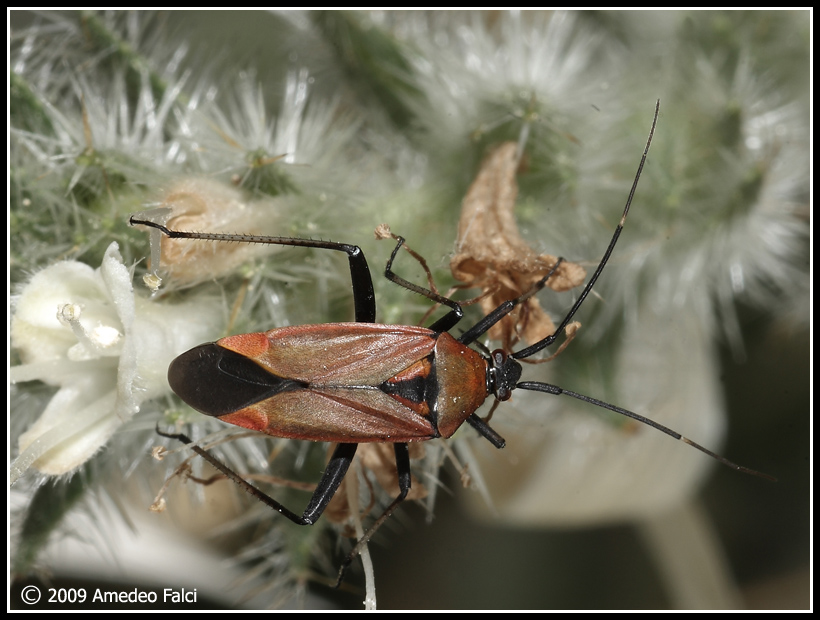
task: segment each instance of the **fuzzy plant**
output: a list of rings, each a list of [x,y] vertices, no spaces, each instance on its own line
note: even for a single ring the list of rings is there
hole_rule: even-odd
[[[353,320],[350,278],[345,258],[320,250],[172,240],[127,224],[131,213],[163,214],[175,229],[327,239],[362,246],[374,277],[379,323],[429,325],[431,302],[380,277],[393,244],[374,239],[373,230],[385,223],[428,263],[437,289],[458,299],[479,298],[453,333],[472,327],[503,291],[519,296],[539,277],[538,257],[564,257],[578,277],[561,291],[545,288],[520,316],[482,342],[519,350],[564,316],[604,253],[624,208],[659,100],[658,126],[623,232],[603,274],[577,315],[567,346],[548,364],[524,365],[525,380],[548,381],[649,417],[720,453],[728,431],[722,367],[747,357],[748,316],[805,333],[809,302],[809,14],[805,12],[224,12],[11,12],[10,90],[11,466],[11,569],[16,580],[47,572],[78,578],[91,560],[55,561],[55,547],[80,538],[84,557],[116,558],[126,582],[104,589],[160,592],[167,586],[249,606],[355,605],[359,596],[331,597],[336,568],[355,540],[395,493],[395,466],[377,445],[362,451],[325,516],[313,527],[295,526],[214,473],[186,447],[155,432],[183,432],[300,515],[328,457],[328,445],[250,434],[189,409],[169,388],[166,371],[174,357],[205,341],[282,326]],[[508,442],[499,451],[466,426],[451,439],[412,446],[413,496],[431,518],[442,495],[458,491],[473,514],[503,527],[534,530],[629,524],[641,535],[668,598],[597,603],[597,590],[628,588],[629,568],[593,580],[542,556],[530,565],[475,537],[462,554],[454,536],[439,538],[435,550],[390,552],[408,530],[429,537],[439,524],[411,525],[421,510],[400,510],[367,546],[411,571],[387,606],[411,608],[613,606],[735,607],[743,604],[700,493],[715,461],[655,431],[569,398],[519,391],[493,413],[491,424]],[[366,547],[343,585],[374,606],[388,567],[367,559]],[[779,412],[758,403],[733,422],[775,439]],[[229,562],[216,578],[177,546],[181,538]],[[393,270],[416,284],[428,286],[420,262],[402,250]],[[735,484],[766,497],[768,483],[727,471]],[[158,546],[124,544],[145,529],[166,535]],[[454,581],[471,581],[471,599],[456,600]],[[763,470],[772,464],[760,453],[748,466]],[[746,513],[722,515],[730,521],[763,519]],[[141,577],[127,568],[148,562],[152,569]],[[583,581],[581,598],[560,598]],[[525,599],[517,581],[542,597]]]

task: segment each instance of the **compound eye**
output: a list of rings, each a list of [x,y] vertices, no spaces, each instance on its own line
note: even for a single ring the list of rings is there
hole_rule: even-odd
[[[498,349],[491,352],[492,367],[491,372],[494,379],[494,392],[495,398],[499,401],[504,401],[509,400],[512,394],[512,390],[508,384],[505,375],[504,370],[508,357],[505,351]]]
[[[509,400],[512,394],[511,390],[505,386],[502,386],[495,391],[495,396],[498,401],[504,401]]]

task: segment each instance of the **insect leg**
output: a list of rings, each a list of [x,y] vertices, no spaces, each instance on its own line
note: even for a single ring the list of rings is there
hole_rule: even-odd
[[[491,442],[495,447],[500,449],[505,447],[506,443],[505,439],[502,437],[495,431],[480,417],[477,414],[473,413],[466,420],[477,432]]]
[[[364,546],[378,529],[390,516],[398,505],[406,498],[411,486],[411,475],[408,444],[404,443],[395,443],[394,448],[396,459],[399,490],[399,494],[388,506],[382,514],[371,526],[357,542],[340,567],[335,588],[340,585],[349,566]]]
[[[354,443],[342,443],[338,444],[302,517],[307,523],[312,524],[320,517],[338,489],[349,468],[358,445]]]
[[[385,270],[385,277],[396,284],[413,292],[420,294],[437,303],[448,306],[451,310],[443,317],[437,320],[429,329],[439,333],[448,331],[458,323],[463,315],[463,311],[459,303],[432,291],[412,283],[395,274],[392,270],[392,265],[405,240],[401,237],[396,237],[398,242],[387,263]]]
[[[354,298],[355,318],[356,322],[369,323],[375,322],[376,312],[375,297],[370,272],[363,252],[358,246],[328,241],[294,238],[238,234],[192,232],[172,230],[158,223],[147,220],[138,219],[132,216],[129,220],[130,225],[142,225],[158,229],[169,238],[266,244],[318,248],[344,252],[348,255]]]
[[[293,522],[299,525],[312,525],[317,521],[336,492],[350,465],[355,454],[358,444],[341,443],[337,446],[302,516],[300,516],[246,481],[238,474],[207,451],[193,443],[191,439],[183,434],[167,434],[156,428],[157,433],[164,437],[178,440],[188,445],[197,454],[251,495]]]
[[[544,287],[550,278],[557,270],[564,259],[559,258],[547,274],[537,282],[527,291],[515,299],[506,301],[501,304],[472,327],[462,334],[458,339],[461,344],[468,345],[472,343],[479,337],[488,331],[494,325],[506,316],[517,306],[528,299]],[[554,336],[560,332],[556,331]]]

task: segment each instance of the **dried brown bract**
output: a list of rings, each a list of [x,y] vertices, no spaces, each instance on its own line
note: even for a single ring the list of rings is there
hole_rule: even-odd
[[[554,266],[559,258],[546,254],[537,254],[520,235],[513,212],[518,192],[516,177],[518,162],[515,142],[506,142],[496,147],[486,156],[475,179],[463,201],[455,256],[451,260],[450,266],[454,277],[469,287],[481,288],[488,295],[480,301],[482,309],[486,315],[503,302],[518,297],[527,291]],[[554,323],[544,311],[535,297],[531,297],[489,331],[489,337],[499,341],[507,351],[520,339],[532,344],[552,334],[555,329]],[[585,268],[564,260],[546,284],[555,291],[565,291],[583,284],[586,274]]]

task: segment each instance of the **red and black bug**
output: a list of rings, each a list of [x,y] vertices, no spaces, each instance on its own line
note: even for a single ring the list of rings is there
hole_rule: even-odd
[[[131,217],[130,224],[154,227],[170,238],[285,245],[336,250],[347,254],[353,286],[355,322],[278,328],[266,332],[232,336],[199,346],[177,357],[167,372],[171,388],[191,407],[227,422],[274,436],[338,443],[306,510],[299,515],[240,480],[241,485],[296,524],[311,525],[319,519],[347,472],[359,443],[381,442],[394,444],[400,492],[349,555],[339,577],[357,552],[408,493],[411,479],[408,443],[452,436],[465,421],[497,448],[503,448],[506,441],[475,413],[490,394],[498,401],[508,400],[516,388],[568,396],[640,421],[690,445],[734,469],[769,479],[766,475],[733,463],[664,426],[620,407],[543,382],[519,381],[523,369],[519,362],[552,345],[570,323],[602,273],[623,228],[649,150],[658,117],[658,103],[646,145],[621,218],[601,261],[578,297],[553,334],[517,352],[494,350],[487,357],[468,347],[547,283],[562,259],[527,292],[502,304],[457,338],[447,333],[463,318],[460,303],[402,279],[391,270],[404,241],[400,238],[386,265],[385,278],[451,309],[428,328],[377,324],[372,281],[366,259],[358,246],[326,241],[278,237],[176,231],[154,222]],[[203,450],[193,448],[226,473],[226,468]]]

